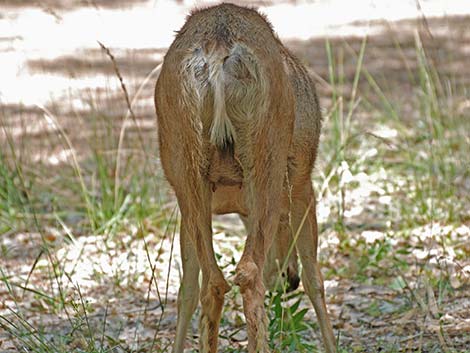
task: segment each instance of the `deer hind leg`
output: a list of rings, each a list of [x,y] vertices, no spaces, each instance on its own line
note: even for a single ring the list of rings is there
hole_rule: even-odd
[[[260,222],[256,219],[252,219],[254,223],[260,223],[252,228],[252,232],[248,234],[244,251],[236,270],[235,282],[240,288],[243,299],[243,304],[245,316],[247,324],[248,338],[248,353],[266,353],[270,351],[267,344],[268,335],[267,330],[267,317],[264,309],[265,287],[263,281],[263,274],[264,258],[267,252],[266,245],[270,243],[272,237],[264,232],[262,228],[269,229],[269,227],[265,227],[266,223],[275,223],[274,219],[268,221]]]
[[[173,350],[174,353],[183,353],[184,349],[184,343],[191,318],[198,304],[199,292],[199,275],[200,269],[197,254],[190,238],[191,234],[189,232],[187,218],[184,218],[181,223],[180,242],[183,271],[183,276],[178,295],[178,314],[176,334]]]
[[[211,190],[209,185],[200,178],[193,180],[190,175],[185,175],[185,188],[180,184],[175,188],[182,217],[182,254],[187,266],[180,289],[179,300],[181,298],[177,329],[177,340],[175,344],[174,352],[180,353],[182,351],[183,341],[191,315],[194,310],[197,293],[193,288],[197,288],[197,274],[200,268],[202,272],[202,283],[200,291],[200,299],[202,308],[200,320],[200,353],[217,353],[217,347],[219,323],[224,301],[224,295],[230,288],[224,278],[222,273],[217,264],[212,243],[211,212]],[[197,264],[193,259],[197,258]]]
[[[298,233],[297,248],[302,264],[302,283],[314,307],[318,320],[323,339],[326,352],[331,353],[336,352],[336,347],[335,340],[325,301],[325,294],[322,276],[320,270],[317,260],[317,243],[318,235],[315,202],[315,196],[310,181],[308,181],[306,186],[300,190],[294,191],[298,194],[293,197],[292,213],[293,223],[293,229],[294,233]]]
[[[299,273],[297,252],[293,242],[291,229],[288,214],[281,214],[279,225],[278,229],[266,258],[266,262],[264,268],[264,283],[268,290],[273,291],[283,291],[285,284],[288,292],[297,289],[300,282]]]
[[[300,282],[300,278],[298,276],[298,260],[295,247],[293,248],[291,253],[289,255],[290,246],[292,239],[288,221],[284,220],[282,214],[278,230],[272,241],[272,244],[266,256],[265,264],[263,270],[263,281],[267,290],[274,291],[281,290],[286,278],[288,282],[288,291],[295,290]],[[247,216],[239,216],[243,223],[248,234],[251,232],[249,228],[249,221]],[[289,258],[286,263],[287,255]]]
[[[258,145],[251,155],[255,166],[247,177],[245,192],[250,211],[249,216],[245,221],[248,234],[242,256],[236,270],[235,283],[239,285],[243,300],[244,311],[247,324],[248,338],[248,353],[265,353],[269,352],[268,342],[267,319],[264,307],[265,289],[263,281],[263,271],[265,260],[272,243],[273,237],[278,228],[281,205],[282,188],[287,162],[287,143],[281,140],[277,145],[271,144],[270,148],[271,156],[267,151],[266,146]],[[278,157],[272,159],[272,154]],[[270,141],[266,137],[265,141]]]
[[[189,233],[191,234],[192,242],[195,248],[199,265],[202,271],[202,284],[200,294],[200,298],[202,309],[200,320],[200,353],[216,353],[217,347],[219,324],[224,301],[224,295],[230,288],[217,264],[212,243],[211,212],[210,200],[211,196],[211,191],[208,183],[204,183],[201,187],[202,194],[200,200],[202,204],[198,204],[194,202],[189,202],[186,208],[181,206],[183,222],[188,222]]]

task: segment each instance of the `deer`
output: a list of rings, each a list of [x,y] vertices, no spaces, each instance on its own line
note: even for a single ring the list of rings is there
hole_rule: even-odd
[[[336,352],[336,344],[325,301],[324,285],[317,258],[318,235],[314,192],[311,177],[317,153],[322,120],[314,82],[307,70],[281,42],[266,17],[255,9],[224,3],[218,5],[192,11],[165,55],[155,89],[155,103],[157,119],[160,160],[165,176],[175,193],[181,216],[180,243],[183,273],[177,299],[178,313],[173,353],[183,353],[188,326],[199,301],[201,305],[199,328],[199,353],[213,353],[217,351],[219,326],[226,293],[230,287],[217,263],[212,240],[212,214],[239,213],[247,232],[244,249],[235,271],[234,282],[240,289],[247,329],[249,353],[269,353],[267,319],[264,305],[266,288],[274,283],[280,269],[294,289],[299,283],[297,258],[302,264],[302,284],[316,312],[326,353]]]

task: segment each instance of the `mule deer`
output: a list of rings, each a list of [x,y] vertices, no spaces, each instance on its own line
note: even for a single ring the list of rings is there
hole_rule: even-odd
[[[218,331],[225,293],[230,288],[217,264],[213,249],[211,221],[212,214],[237,213],[242,217],[248,233],[243,254],[236,269],[235,282],[240,288],[247,325],[249,353],[269,352],[266,314],[264,309],[265,283],[271,283],[276,262],[283,264],[289,255],[287,250],[296,235],[296,248],[303,267],[302,276],[303,285],[315,308],[327,353],[336,351],[335,340],[325,304],[323,283],[317,259],[317,227],[314,194],[310,177],[316,156],[321,124],[319,106],[313,82],[306,70],[279,41],[268,21],[255,10],[225,3],[193,12],[176,36],[165,57],[156,86],[155,101],[158,119],[160,155],[165,174],[175,192],[181,213],[181,230],[180,234],[183,275],[178,297],[178,318],[173,353],[183,353],[186,332],[199,298],[202,308],[200,322],[200,353],[213,353],[217,351]],[[287,272],[295,287],[296,258],[294,253]],[[200,270],[202,274],[201,288],[198,279]]]

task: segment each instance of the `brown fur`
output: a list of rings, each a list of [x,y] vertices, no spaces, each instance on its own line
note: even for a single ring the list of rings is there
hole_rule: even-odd
[[[211,214],[235,212],[241,215],[248,232],[244,251],[237,268],[235,280],[242,293],[249,340],[248,349],[249,353],[268,352],[266,318],[264,307],[265,283],[272,284],[280,264],[281,271],[287,271],[283,264],[289,255],[287,250],[296,235],[296,249],[288,263],[287,274],[297,277],[297,252],[303,265],[302,283],[316,310],[327,352],[336,352],[335,342],[324,299],[323,283],[317,260],[317,230],[314,195],[311,180],[311,173],[315,161],[321,125],[321,117],[314,85],[305,68],[292,56],[275,35],[266,19],[254,10],[230,4],[222,4],[192,13],[167,52],[156,87],[155,100],[159,126],[160,155],[166,176],[175,191],[181,212],[181,247],[183,267],[183,277],[178,298],[178,320],[174,352],[181,353],[189,321],[196,307],[198,292],[202,306],[200,325],[200,353],[217,352],[218,327],[225,293],[230,289],[217,265],[212,244]],[[201,289],[198,279],[200,269],[202,273]]]

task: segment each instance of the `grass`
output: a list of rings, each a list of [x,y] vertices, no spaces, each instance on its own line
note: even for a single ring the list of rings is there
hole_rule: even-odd
[[[0,324],[17,350],[37,352],[75,352],[168,351],[171,340],[167,334],[165,318],[175,305],[168,300],[172,285],[174,258],[171,253],[178,223],[173,199],[161,177],[154,139],[144,148],[143,140],[150,136],[123,131],[123,127],[131,114],[133,125],[137,123],[123,79],[113,61],[127,105],[120,117],[111,117],[96,107],[85,115],[75,111],[83,135],[77,134],[53,111],[43,108],[43,118],[53,129],[41,142],[50,150],[65,151],[60,163],[38,163],[32,147],[12,134],[8,113],[0,113],[5,148],[0,149],[0,233],[2,238],[20,239],[20,246],[34,244],[27,256],[28,268],[17,271],[18,251],[2,241],[0,275],[3,298]],[[360,319],[367,323],[382,319],[390,323],[411,313],[424,320],[431,316],[439,329],[431,340],[424,321],[412,331],[419,338],[410,349],[460,352],[458,341],[452,339],[440,317],[449,310],[445,305],[461,288],[454,281],[466,281],[462,272],[431,261],[452,255],[452,261],[466,263],[470,250],[455,237],[456,228],[469,222],[470,193],[464,188],[470,177],[470,121],[458,105],[469,99],[468,88],[440,72],[431,59],[420,36],[416,34],[414,40],[415,68],[407,71],[412,94],[403,98],[382,79],[373,75],[367,66],[368,38],[354,48],[347,43],[325,42],[331,102],[327,106],[317,169],[314,177],[320,205],[330,212],[321,222],[323,244],[321,259],[327,269],[326,278],[341,283],[351,281],[361,286],[379,286],[390,293],[386,299],[379,293],[363,308]],[[286,294],[281,291],[268,298],[271,345],[274,352],[311,352],[318,348],[317,330],[298,293]],[[233,337],[243,328],[243,318],[227,314],[240,309],[239,294],[234,288],[222,326],[234,327],[235,331],[220,338],[229,342],[228,352],[244,352]],[[349,335],[343,324],[351,319],[337,319],[341,352],[363,352],[366,347]],[[384,334],[377,339],[383,352],[394,352],[406,346],[396,337],[391,340]],[[354,62],[352,75],[345,72],[351,57]],[[403,48],[397,44],[395,49],[406,58]],[[232,262],[224,264],[228,272],[234,266]],[[410,62],[404,62],[403,67],[411,67]],[[220,262],[229,261],[220,255]]]
[[[440,74],[428,56],[419,35],[415,35],[415,48],[418,68],[416,73],[410,73],[413,81],[419,83],[414,87],[415,93],[412,111],[416,113],[416,119],[411,121],[400,113],[397,102],[393,101],[362,64],[365,40],[357,54],[346,44],[349,54],[356,56],[358,65],[348,106],[351,111],[356,105],[357,74],[359,70],[378,99],[378,105],[368,101],[370,97],[360,96],[360,104],[370,109],[377,119],[376,124],[394,132],[394,140],[383,138],[371,131],[375,126],[368,125],[364,128],[364,122],[356,125],[340,110],[347,98],[339,92],[344,80],[341,76],[335,76],[342,66],[342,54],[335,58],[327,41],[327,51],[330,64],[330,81],[333,87],[333,108],[327,115],[330,132],[323,135],[332,142],[321,144],[326,150],[320,154],[327,156],[329,174],[319,181],[326,193],[336,195],[336,221],[333,227],[340,235],[340,252],[356,260],[329,273],[377,285],[386,285],[393,289],[409,291],[410,298],[408,308],[419,302],[421,311],[428,312],[434,304],[434,314],[438,317],[443,315],[439,305],[452,297],[454,290],[449,281],[452,275],[448,268],[430,270],[430,263],[425,261],[419,265],[419,274],[413,280],[414,284],[406,283],[402,275],[415,265],[404,260],[416,245],[410,234],[417,228],[427,225],[426,236],[433,239],[443,256],[447,256],[452,243],[450,234],[440,230],[440,225],[458,225],[468,223],[469,194],[463,195],[458,180],[468,179],[470,146],[468,142],[469,120],[455,110],[455,96],[468,96],[467,87],[457,87],[448,77]],[[344,205],[349,194],[353,194],[360,184],[355,176],[372,176],[379,174],[373,185],[375,189],[371,196],[381,196],[387,200],[382,212],[384,224],[378,224],[380,239],[369,241],[365,239],[351,239],[351,230],[345,224]],[[435,344],[444,351],[461,351],[453,348],[449,335],[440,330]],[[424,298],[417,293],[422,286],[426,287],[427,293]],[[384,316],[384,312],[371,307],[375,315]],[[436,291],[438,299],[433,298]],[[385,351],[394,351],[391,347]],[[339,145],[332,147],[339,140]]]

